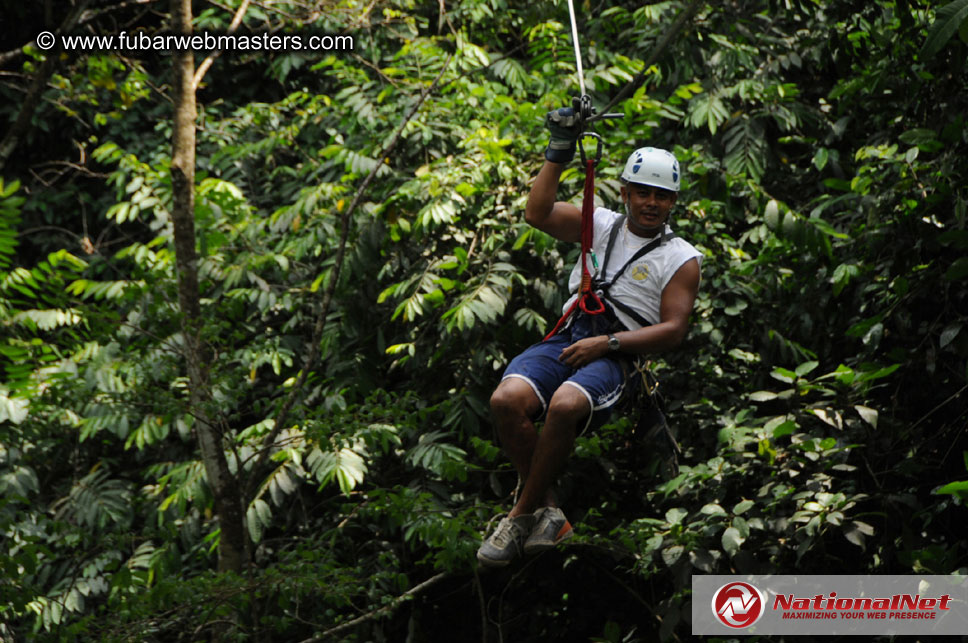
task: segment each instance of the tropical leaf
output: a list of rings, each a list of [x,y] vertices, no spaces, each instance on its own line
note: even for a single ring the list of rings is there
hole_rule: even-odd
[[[955,0],[937,10],[934,21],[929,28],[925,41],[919,53],[919,57],[923,60],[928,60],[937,54],[968,19],[968,0]]]
[[[760,181],[767,165],[768,149],[763,127],[758,120],[744,116],[732,121],[725,131],[723,137],[725,148],[725,161],[727,169],[734,174],[744,174],[754,181]]]

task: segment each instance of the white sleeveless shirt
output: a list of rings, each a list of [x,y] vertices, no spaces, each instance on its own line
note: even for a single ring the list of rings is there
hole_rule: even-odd
[[[678,269],[689,260],[695,258],[701,267],[703,255],[691,244],[677,237],[666,241],[629,266],[610,289],[609,296],[632,308],[652,324],[660,323],[660,307],[662,292]],[[593,277],[602,277],[610,281],[618,270],[642,247],[653,240],[631,234],[623,222],[623,230],[619,231],[611,252],[607,266],[599,265],[596,270],[590,256],[587,261],[587,266]],[[594,239],[592,248],[599,264],[603,263],[612,227],[622,214],[601,207],[594,210]],[[570,274],[568,285],[573,294],[563,307],[563,312],[568,310],[577,297],[581,279],[581,257]],[[618,319],[631,331],[642,326],[628,315],[613,307]],[[664,234],[673,231],[666,224]]]

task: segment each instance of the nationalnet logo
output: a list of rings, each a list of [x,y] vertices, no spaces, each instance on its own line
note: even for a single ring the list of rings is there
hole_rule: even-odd
[[[721,586],[714,594],[712,600],[712,611],[716,618],[725,625],[732,628],[748,628],[757,622],[765,612],[765,595],[753,585],[739,581],[734,581]]]
[[[777,594],[772,607],[773,611],[782,611],[782,619],[835,619],[900,620],[935,620],[939,614],[950,610],[951,597],[948,593],[940,596],[923,596],[919,594],[894,594],[890,596],[870,597],[838,596],[837,591],[805,597],[792,594]]]
[[[866,635],[870,636],[897,635],[931,636],[938,635],[964,635],[968,630],[968,575],[959,574],[944,575],[785,575],[781,574],[741,575],[698,574],[692,576],[692,633],[698,635],[818,635]]]

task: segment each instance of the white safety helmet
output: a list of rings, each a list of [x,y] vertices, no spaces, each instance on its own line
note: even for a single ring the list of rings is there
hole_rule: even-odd
[[[672,153],[666,150],[652,147],[645,147],[635,150],[629,157],[621,176],[622,180],[628,183],[634,183],[663,188],[677,193],[680,189],[680,170],[678,161]]]

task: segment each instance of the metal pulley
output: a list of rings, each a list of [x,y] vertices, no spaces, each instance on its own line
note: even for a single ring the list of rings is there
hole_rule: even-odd
[[[580,121],[581,135],[578,141],[578,147],[583,165],[587,162],[587,157],[583,143],[583,139],[588,138],[594,138],[596,141],[596,150],[594,158],[595,165],[600,160],[603,150],[603,141],[601,136],[593,131],[586,129],[587,125],[595,120],[607,118],[624,118],[624,113],[607,113],[596,117],[596,111],[591,101],[591,97],[586,94],[582,94],[581,96],[573,97],[572,102],[572,106],[575,112],[579,117]]]
[[[572,98],[572,106],[575,113],[579,116],[581,136],[578,141],[578,146],[583,164],[587,161],[582,139],[587,138],[595,138],[597,142],[596,153],[594,159],[595,164],[601,159],[603,145],[602,138],[594,132],[586,130],[587,125],[597,120],[611,118],[624,118],[624,113],[609,113],[597,115],[592,103],[591,98],[586,92],[576,17],[572,0],[568,0],[568,6],[571,25],[572,39],[575,54],[577,77],[582,95]]]
[[[590,95],[583,94],[580,96],[573,97],[572,104],[574,110],[579,116],[583,125],[587,121],[594,115],[595,109],[592,104]]]
[[[591,97],[585,93],[580,96],[573,97],[572,102],[572,107],[579,116],[583,125],[602,119],[608,119],[623,118],[625,113],[608,113],[597,115],[597,111],[592,104]]]

